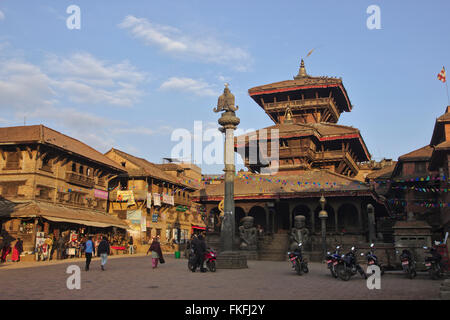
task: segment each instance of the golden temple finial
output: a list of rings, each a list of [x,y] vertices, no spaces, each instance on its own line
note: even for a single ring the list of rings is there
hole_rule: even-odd
[[[306,72],[304,61],[305,60],[301,59],[301,63],[299,71],[297,76],[294,77],[294,79],[299,79],[303,78],[308,77],[308,76]]]

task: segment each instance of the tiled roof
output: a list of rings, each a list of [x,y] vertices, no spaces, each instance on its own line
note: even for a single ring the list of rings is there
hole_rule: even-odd
[[[274,176],[251,174],[252,173],[245,174],[235,177],[234,184],[235,199],[244,198],[272,197],[279,195],[307,195],[313,193],[319,193],[323,190],[324,194],[331,194],[339,192],[353,192],[370,191],[367,185],[348,177],[326,170],[308,170],[301,174],[293,175],[272,175]],[[223,183],[206,185],[205,188],[194,192],[193,196],[200,199],[200,201],[213,200],[224,196],[224,188]]]
[[[114,152],[123,158],[131,162],[140,168],[138,170],[132,169],[124,168],[130,176],[148,176],[164,181],[172,183],[178,185],[195,189],[198,188],[191,184],[185,183],[180,181],[188,178],[182,178],[178,179],[168,174],[162,170],[155,164],[145,159],[133,156],[127,153],[114,148],[107,152]]]
[[[251,88],[247,91],[251,94],[262,91],[281,88],[297,87],[301,86],[316,85],[339,84],[342,84],[342,80],[338,78],[330,77],[317,77],[307,76],[307,77],[299,79],[290,80],[286,80],[258,86]]]
[[[316,136],[321,141],[337,139],[359,139],[362,148],[365,154],[365,158],[358,161],[366,161],[370,159],[370,155],[358,129],[347,126],[339,125],[332,123],[320,122],[322,123],[303,123],[285,124],[287,123],[278,124],[236,137],[235,138],[236,147],[241,145],[245,136],[251,137],[257,135],[259,137],[261,132],[265,130],[268,140],[271,136],[271,130],[278,130],[279,138],[284,138],[300,136]]]
[[[374,170],[365,177],[368,179],[388,179],[391,177],[394,170],[397,162],[392,162],[392,165],[389,165],[382,168],[378,170]]]
[[[86,209],[78,208],[74,208],[62,205],[36,201],[31,201],[29,202],[15,204],[6,210],[0,210],[0,216],[9,217],[21,217],[40,216],[49,220],[73,222],[88,225],[95,225],[104,227],[109,226],[115,226],[123,228],[127,228],[127,223],[114,216],[108,214]]]
[[[123,168],[110,159],[105,156],[100,152],[82,142],[43,125],[34,125],[30,126],[6,127],[0,128],[0,144],[7,143],[27,144],[30,143],[38,143],[56,147],[83,157],[104,165],[106,165],[122,172],[124,172]]]
[[[428,160],[430,159],[433,152],[433,147],[428,145],[408,153],[399,157],[398,160],[401,161],[405,161],[424,160]]]

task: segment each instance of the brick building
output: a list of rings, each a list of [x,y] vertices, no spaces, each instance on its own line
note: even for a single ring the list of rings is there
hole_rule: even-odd
[[[24,240],[24,251],[33,251],[37,232],[43,232],[47,235],[52,234],[57,238],[65,231],[84,229],[85,233],[112,233],[118,230],[126,231],[126,223],[106,213],[108,194],[108,181],[114,177],[123,174],[125,170],[98,151],[75,139],[42,125],[6,127],[0,129],[0,220],[2,227],[2,237],[20,238]]]

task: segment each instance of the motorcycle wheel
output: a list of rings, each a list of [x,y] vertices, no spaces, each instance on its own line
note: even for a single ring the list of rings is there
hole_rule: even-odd
[[[193,263],[190,261],[188,261],[188,268],[191,272],[193,269]]]
[[[295,268],[297,275],[302,275],[303,273],[303,271],[299,263],[296,263]]]
[[[351,276],[349,272],[347,272],[347,270],[342,266],[340,267],[339,267],[337,271],[338,273],[339,278],[344,281],[348,281],[349,280]]]
[[[308,273],[309,271],[307,264],[304,264],[303,267],[303,271],[304,273]]]
[[[215,272],[216,270],[216,266],[215,261],[212,261],[207,263],[208,268],[211,272]]]
[[[433,268],[429,270],[429,273],[432,279],[433,280],[437,280],[439,278],[437,273],[438,272],[433,269],[435,268]]]
[[[385,267],[384,266],[380,266],[381,276],[383,276],[385,272]]]
[[[335,268],[330,268],[330,270],[332,277],[337,278],[338,276],[334,269]]]
[[[410,279],[414,279],[415,278],[417,274],[415,270],[411,269],[409,271],[409,277]]]

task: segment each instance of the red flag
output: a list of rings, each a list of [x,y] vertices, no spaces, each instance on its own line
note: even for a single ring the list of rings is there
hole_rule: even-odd
[[[446,74],[444,66],[443,68],[440,73],[439,73],[437,77],[438,77],[439,80],[445,83],[446,81]]]

